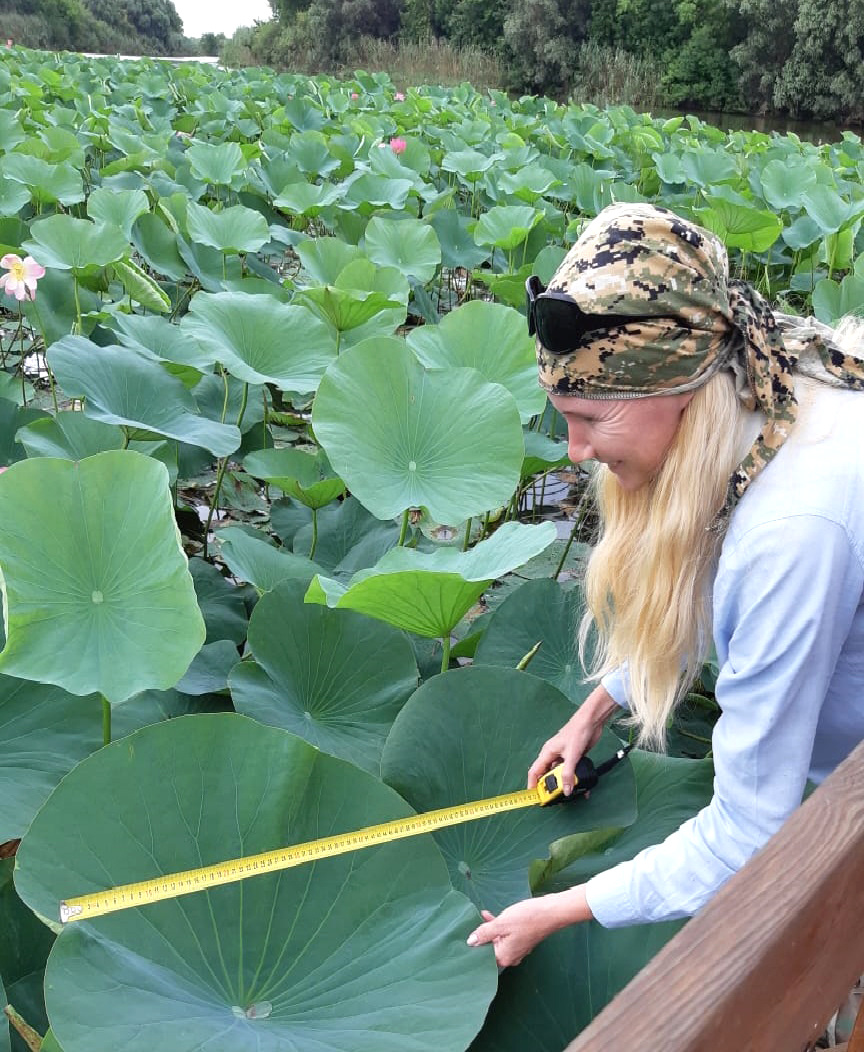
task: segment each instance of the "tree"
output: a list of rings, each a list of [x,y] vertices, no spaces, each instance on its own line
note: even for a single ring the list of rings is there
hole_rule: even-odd
[[[742,32],[742,40],[731,49],[730,56],[738,72],[738,81],[745,108],[752,113],[764,112],[772,108],[777,79],[791,55],[795,40],[795,23],[798,12],[798,0],[738,0],[737,20]]]
[[[774,91],[774,104],[796,116],[810,116],[820,119],[829,119],[841,116],[856,119],[864,118],[864,0],[832,0],[831,4],[820,0],[799,0],[798,14],[794,24],[795,41],[789,60],[779,74]]]

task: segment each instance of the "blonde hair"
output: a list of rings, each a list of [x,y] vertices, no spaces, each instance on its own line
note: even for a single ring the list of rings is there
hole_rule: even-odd
[[[673,441],[656,478],[636,491],[624,491],[608,467],[600,466],[593,482],[602,531],[588,563],[584,587],[588,609],[579,632],[583,665],[593,640],[593,657],[588,659],[591,678],[598,678],[627,663],[632,720],[639,728],[639,744],[664,748],[669,716],[698,674],[711,645],[711,583],[722,536],[707,529],[724,501],[729,478],[742,456],[743,422],[748,414],[737,398],[732,375],[724,370],[698,389],[683,413]]]

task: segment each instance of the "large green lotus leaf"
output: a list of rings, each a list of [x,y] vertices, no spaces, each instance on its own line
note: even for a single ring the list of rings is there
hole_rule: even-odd
[[[494,156],[488,156],[472,149],[450,151],[444,155],[441,164],[442,170],[454,172],[462,176],[466,181],[473,182],[477,180],[481,174],[491,168],[495,160]]]
[[[864,204],[860,201],[845,201],[832,186],[818,185],[805,192],[803,196],[803,205],[808,215],[816,221],[823,234],[835,233],[862,215]]]
[[[79,460],[110,449],[121,449],[124,444],[124,436],[119,427],[92,419],[82,412],[65,410],[53,416],[45,417],[18,430],[17,439],[24,447],[29,457],[48,456]]]
[[[451,889],[445,863],[430,837],[405,840],[67,926],[59,935],[47,964],[46,991],[52,1028],[65,1052],[143,1052],[169,1048],[174,1052],[279,1052],[291,1048],[326,1052],[462,1052],[480,1026],[497,982],[493,956],[464,945],[477,914],[464,897]],[[407,804],[373,776],[325,754],[292,735],[234,714],[185,717],[150,727],[93,755],[67,776],[36,817],[18,852],[16,882],[23,899],[41,916],[56,916],[60,899],[119,884],[340,833],[411,814]],[[87,813],[86,824],[70,818]]]
[[[227,527],[218,531],[217,535],[223,560],[234,576],[253,585],[260,592],[269,591],[283,580],[297,580],[307,583],[320,571],[320,566],[306,558],[270,544],[264,535],[253,535],[238,527]]]
[[[382,756],[382,777],[420,812],[478,800],[524,788],[527,771],[545,741],[573,715],[571,702],[549,683],[516,669],[467,668],[448,671],[427,681],[413,695],[395,721]],[[495,912],[530,893],[528,875],[531,862],[549,855],[549,845],[563,837],[600,828],[627,826],[636,819],[636,792],[631,766],[626,762],[613,769],[587,800],[583,796],[551,807],[534,806],[439,830],[434,835],[446,859],[454,886],[470,897],[478,906]],[[620,747],[620,742],[607,730],[591,755],[604,760]]]
[[[350,575],[375,564],[385,552],[397,545],[400,529],[395,523],[378,521],[352,496],[321,509],[318,515],[317,541],[314,560],[327,571],[339,575]],[[312,526],[303,522],[293,534],[292,547],[299,554],[309,553],[312,542]],[[275,526],[271,512],[271,523]]]
[[[556,582],[547,578],[527,582],[510,594],[491,617],[475,653],[475,664],[514,667],[539,642],[541,646],[529,665],[531,673],[552,683],[576,704],[580,704],[594,687],[584,682],[585,674],[579,658],[578,633],[585,607],[581,592],[576,589],[566,591]]]
[[[34,221],[31,226],[31,240],[25,242],[22,247],[45,267],[66,270],[82,270],[89,265],[104,266],[121,259],[129,252],[130,246],[122,231],[116,226],[59,214]]]
[[[430,224],[435,230],[441,246],[443,264],[452,270],[459,266],[471,270],[479,266],[490,258],[490,250],[477,246],[471,234],[475,220],[458,212],[455,208],[449,207],[436,212],[429,219]]]
[[[727,245],[747,251],[764,252],[778,239],[782,230],[782,223],[773,212],[754,208],[725,200],[717,196],[709,196],[708,207],[695,209],[694,212],[700,223],[720,236]]]
[[[24,1019],[41,1033],[47,1026],[43,989],[45,964],[55,936],[21,900],[14,887],[13,880],[14,858],[0,860],[0,979],[5,986],[6,998]],[[28,1052],[26,1044],[16,1034],[12,1041],[13,1052]],[[0,1034],[4,1028],[5,1020],[0,1009]]]
[[[311,303],[320,315],[328,320],[341,333],[354,329],[366,323],[384,310],[400,306],[399,301],[389,298],[385,293],[373,291],[366,292],[350,289],[340,289],[334,286],[329,285],[320,287],[311,287],[303,290],[300,298],[303,303]]]
[[[815,186],[817,181],[815,171],[809,166],[798,164],[791,164],[784,160],[777,159],[767,162],[761,172],[760,177],[763,193],[768,204],[777,209],[799,209],[802,205],[803,194]]]
[[[23,428],[33,422],[47,417],[44,411],[34,408],[21,408],[13,401],[7,398],[0,398],[0,466],[5,466],[22,459],[26,456],[26,451],[18,436]]]
[[[23,184],[38,202],[56,202],[68,206],[84,200],[85,196],[81,173],[68,163],[51,164],[40,158],[18,153],[7,153],[0,164],[0,173],[8,179]]]
[[[208,643],[220,640],[229,640],[236,644],[242,643],[246,636],[248,619],[242,590],[225,578],[216,567],[200,558],[196,557],[189,560],[189,568],[193,581],[199,606],[205,621]]]
[[[0,176],[0,216],[16,216],[21,209],[31,201],[31,194],[28,186],[16,181]],[[0,1023],[0,1042],[2,1042],[2,1033],[3,1025]],[[2,1049],[2,1043],[0,1043],[0,1049]]]
[[[286,211],[300,216],[317,217],[323,211],[341,199],[345,191],[343,187],[338,187],[328,183],[314,184],[304,181],[284,184],[278,196],[273,199],[273,205]]]
[[[258,212],[241,205],[236,205],[217,212],[191,201],[187,204],[187,219],[188,233],[196,242],[205,244],[222,252],[256,252],[271,239],[266,219]]]
[[[258,450],[250,454],[244,459],[243,466],[248,473],[278,487],[310,508],[321,508],[335,500],[344,492],[345,484],[334,475],[322,450],[315,454],[292,448]]]
[[[500,976],[498,992],[481,1031],[469,1048],[469,1052],[527,1052],[561,1052],[603,1009],[683,926],[681,921],[606,930],[594,921],[566,928],[541,942],[518,968],[506,968]]]
[[[83,698],[70,694],[58,687],[0,675],[0,843],[23,836],[37,810],[63,776],[78,762],[102,745],[101,710],[98,696]]]
[[[306,240],[297,246],[296,251],[302,263],[304,271],[316,282],[322,285],[332,285],[347,265],[357,259],[363,259],[364,255],[360,248],[333,237],[324,237]]]
[[[434,229],[428,223],[412,218],[394,220],[376,216],[371,219],[365,231],[365,252],[375,264],[395,267],[407,278],[413,277],[424,284],[433,278],[441,262],[441,247]]]
[[[192,366],[200,365],[202,369],[209,369],[211,365],[210,359],[178,325],[172,323],[164,317],[156,315],[117,314],[113,320],[118,330],[118,337],[121,344],[133,348],[144,356]]]
[[[522,475],[523,479],[539,472],[547,471],[553,467],[560,467],[569,464],[568,445],[566,441],[557,441],[550,439],[547,435],[532,431],[526,431],[524,436],[525,446],[525,457],[522,468]]]
[[[336,357],[337,351],[334,338],[329,328],[306,307],[278,302],[268,295],[253,295],[231,292],[212,294],[199,292],[192,299],[189,312],[181,322],[181,329],[196,338],[209,355],[212,362],[219,362],[233,375],[248,383],[272,383],[281,389],[305,393],[316,389],[325,370]]]
[[[549,860],[534,867],[531,877],[534,890],[545,892],[561,890],[584,882],[597,874],[633,857],[644,848],[661,842],[711,801],[713,790],[713,765],[711,761],[670,757],[635,749],[630,755],[635,776],[639,818],[637,822],[624,828],[613,828],[619,823],[612,823],[596,837],[587,836],[565,839],[554,845]]]
[[[355,173],[339,186],[344,189],[344,197],[339,206],[348,209],[361,208],[367,212],[374,208],[388,207],[396,211],[404,210],[408,196],[412,189],[412,182],[405,179],[395,179],[366,173],[358,175]]]
[[[146,213],[138,218],[131,233],[130,239],[139,253],[155,272],[166,276],[175,281],[183,281],[187,275],[187,266],[177,250],[177,236],[165,222],[153,213]]]
[[[529,206],[495,206],[480,217],[473,231],[474,239],[478,245],[491,245],[507,251],[515,248],[526,240],[532,230],[542,219],[543,213],[537,209]]]
[[[438,325],[427,325],[413,329],[406,340],[424,367],[449,370],[460,367],[473,367],[488,381],[500,384],[509,390],[516,401],[523,422],[542,412],[546,401],[545,392],[538,386],[534,339],[527,334],[524,316],[511,307],[479,300],[475,300],[457,308],[445,316]]]
[[[228,690],[228,678],[231,671],[240,658],[236,645],[228,640],[218,640],[203,646],[193,660],[187,671],[176,687],[177,692],[192,696],[199,696]]]
[[[149,212],[149,201],[143,190],[139,189],[126,190],[110,189],[100,187],[94,190],[87,199],[87,214],[93,221],[109,224],[122,230],[128,241],[132,235],[132,228],[139,216]]]
[[[228,142],[214,144],[202,142],[195,142],[188,147],[185,156],[190,163],[193,172],[198,178],[215,185],[229,185],[234,177],[245,165],[243,154],[238,143]]]
[[[11,1039],[10,1028],[5,1019],[0,1022],[0,1052],[11,1052]],[[0,999],[4,1006],[9,1003],[7,997],[2,979],[2,974],[0,974]],[[0,186],[0,200],[2,200],[2,186]]]
[[[499,385],[487,383],[474,369],[426,370],[401,340],[384,338],[365,341],[340,356],[323,377],[313,407],[313,428],[336,473],[345,481],[350,491],[379,519],[392,518],[413,507],[426,507],[434,521],[453,524],[507,503],[518,483],[524,448],[518,407],[509,392]]]
[[[555,535],[555,524],[548,522],[535,526],[507,522],[490,538],[465,553],[452,547],[426,553],[403,547],[393,548],[383,556],[373,568],[356,573],[347,587],[321,576],[312,581],[305,601],[356,610],[427,638],[439,638],[450,632],[492,581],[526,562],[553,542]]]
[[[166,467],[149,458],[128,450],[106,452],[79,462],[42,457],[17,463],[0,478],[0,557],[7,641],[0,658],[0,672],[41,683],[56,684],[75,694],[103,693],[110,701],[119,702],[148,687],[169,688],[179,679],[204,641],[205,631],[174,520]]]
[[[134,349],[116,346],[100,347],[83,337],[67,336],[56,342],[47,353],[48,361],[59,383],[68,395],[86,398],[85,411],[89,417],[103,422],[148,430],[196,446],[201,446],[217,456],[227,456],[239,447],[242,437],[235,426],[214,421],[200,415],[193,397],[180,380],[168,373],[158,362],[148,359]]]
[[[830,278],[824,278],[817,282],[812,294],[813,311],[816,317],[827,324],[835,324],[846,315],[859,315],[864,304],[864,276],[848,273],[839,284]]]
[[[304,604],[302,587],[290,582],[281,584],[261,598],[250,619],[248,643],[256,661],[236,664],[228,681],[236,710],[262,722],[288,730],[324,751],[379,775],[382,750],[393,721],[418,683],[418,672],[412,646],[403,632],[357,613]]]

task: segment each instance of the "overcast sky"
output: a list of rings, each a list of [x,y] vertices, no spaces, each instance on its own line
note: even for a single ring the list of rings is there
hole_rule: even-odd
[[[272,18],[272,10],[267,0],[210,0],[174,0],[174,5],[184,24],[184,35],[191,37],[199,37],[206,32],[223,33],[230,37],[238,26],[251,26],[256,21],[266,21]]]

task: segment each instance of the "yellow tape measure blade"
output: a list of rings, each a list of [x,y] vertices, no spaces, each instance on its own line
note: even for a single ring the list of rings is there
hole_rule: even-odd
[[[422,813],[354,831],[191,870],[175,873],[63,900],[60,904],[60,920],[64,923],[92,918],[121,910],[175,898],[266,873],[280,870],[407,837],[433,832],[438,829],[537,804],[543,800],[536,789],[526,789],[462,805]]]

